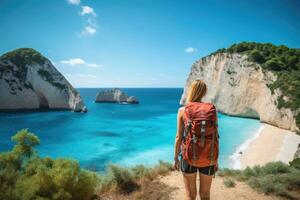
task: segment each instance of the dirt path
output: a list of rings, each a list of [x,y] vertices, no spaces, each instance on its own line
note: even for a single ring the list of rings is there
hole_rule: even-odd
[[[249,186],[242,182],[236,182],[236,186],[233,188],[227,188],[223,183],[223,178],[221,177],[215,176],[217,177],[213,180],[211,194],[211,200],[279,200],[282,198],[278,198],[273,196],[269,196],[262,194],[260,194],[255,191],[249,187]],[[182,178],[182,176],[180,172],[171,172],[170,175],[165,176],[161,178],[160,179],[161,182],[171,187],[176,188],[170,195],[170,200],[184,200],[185,191],[184,184]],[[199,196],[198,199],[199,200]]]

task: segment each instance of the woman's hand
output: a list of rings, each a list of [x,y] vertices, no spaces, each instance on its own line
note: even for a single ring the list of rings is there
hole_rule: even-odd
[[[174,158],[174,162],[173,166],[175,170],[179,170],[179,159],[178,158]]]

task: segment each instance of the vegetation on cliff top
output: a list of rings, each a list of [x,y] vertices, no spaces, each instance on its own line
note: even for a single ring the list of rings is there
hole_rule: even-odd
[[[6,53],[1,56],[0,59],[2,61],[7,60],[9,60],[13,63],[18,67],[21,68],[26,66],[26,65],[38,63],[36,64],[44,64],[44,63],[46,60],[47,59],[40,54],[40,53],[35,50],[31,48],[20,48]]]
[[[41,65],[43,65],[47,60],[42,54],[35,50],[31,48],[20,48],[6,53],[1,56],[0,59],[1,64],[0,65],[0,78],[2,78],[4,73],[10,73],[14,76],[13,77],[17,78],[22,85],[26,88],[30,88],[33,89],[32,85],[28,82],[26,81],[27,71],[27,66],[30,65],[36,64]],[[62,89],[66,88],[66,86],[58,82],[55,82],[53,76],[47,70],[43,69],[39,69],[38,73],[47,81],[57,88]],[[14,81],[14,79],[7,79],[8,84],[11,86],[11,90],[15,90],[12,86]],[[13,63],[17,68],[17,70],[13,70],[13,67],[9,62]],[[15,94],[15,91],[12,91],[13,94]]]
[[[274,94],[274,89],[280,89],[282,94],[278,97],[277,108],[289,108],[295,112],[296,123],[299,129],[300,127],[300,112],[297,113],[297,111],[300,107],[300,50],[298,49],[289,48],[283,45],[278,46],[268,43],[242,42],[243,43],[234,44],[228,48],[220,49],[212,54],[221,53],[238,53],[247,54],[250,60],[257,63],[261,65],[264,70],[268,70],[273,72],[277,76],[277,80],[268,86]]]

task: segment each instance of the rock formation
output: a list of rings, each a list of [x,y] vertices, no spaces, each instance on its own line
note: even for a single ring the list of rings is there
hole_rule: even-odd
[[[116,89],[113,89],[102,91],[97,94],[95,102],[102,102],[119,103],[124,103],[135,104],[139,103],[138,99],[137,98],[133,96],[129,96],[125,93],[119,89],[115,88]]]
[[[0,110],[5,111],[14,111],[24,109],[65,109],[80,112],[86,112],[87,110],[80,95],[64,77],[53,65],[49,60],[33,49],[25,48],[21,48],[5,54],[0,57]]]
[[[205,57],[193,64],[184,89],[180,103],[184,105],[188,88],[192,81],[196,79],[201,79],[205,81],[208,87],[207,93],[203,100],[204,101],[214,103],[220,112],[231,115],[245,117],[258,118],[262,121],[276,126],[281,128],[288,129],[292,131],[297,131],[298,129],[296,125],[295,114],[294,112],[287,108],[282,108],[280,109],[276,106],[281,92],[278,88],[272,93],[268,85],[278,78],[270,71],[264,70],[259,64],[249,61],[247,54],[229,53],[216,53],[216,54]]]

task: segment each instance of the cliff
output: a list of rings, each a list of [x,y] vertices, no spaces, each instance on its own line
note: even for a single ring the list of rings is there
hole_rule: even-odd
[[[297,131],[299,130],[296,123],[296,116],[299,112],[299,106],[297,110],[278,106],[280,100],[287,100],[288,96],[282,96],[282,90],[279,88],[275,88],[269,87],[278,79],[277,75],[270,70],[266,70],[259,63],[251,61],[251,60],[247,54],[237,53],[228,53],[223,51],[203,58],[193,64],[184,89],[180,103],[184,104],[186,99],[187,89],[193,80],[197,79],[201,79],[205,81],[208,87],[208,91],[203,101],[214,103],[220,112],[231,115],[245,117],[258,118],[263,122],[271,124],[281,128],[288,129],[292,131]]]
[[[11,111],[23,109],[63,109],[72,110],[77,112],[86,111],[86,108],[80,95],[64,77],[53,65],[49,60],[33,49],[25,48],[21,48],[5,54],[0,57],[0,110],[5,111]]]

